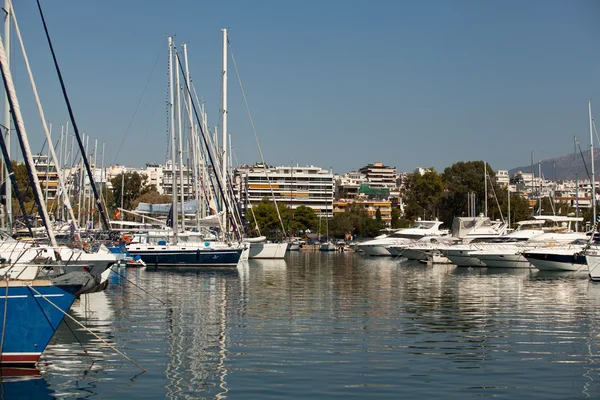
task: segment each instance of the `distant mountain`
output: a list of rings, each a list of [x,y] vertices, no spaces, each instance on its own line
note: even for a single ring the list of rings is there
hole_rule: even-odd
[[[588,179],[588,172],[586,172],[586,165],[591,176],[591,169],[590,150],[583,151],[583,160],[581,153],[567,155],[541,161],[542,175],[545,179],[552,180],[575,180],[576,176],[579,180]],[[596,181],[600,179],[600,149],[594,148],[595,160]],[[511,177],[516,173],[520,171],[524,173],[531,173],[532,166],[530,165],[515,168],[508,170]],[[539,166],[537,162],[534,165],[535,175],[538,176],[539,172]]]

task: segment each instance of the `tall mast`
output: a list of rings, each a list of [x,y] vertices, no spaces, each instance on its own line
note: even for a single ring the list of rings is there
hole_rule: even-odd
[[[173,38],[168,36],[169,54],[168,68],[169,74],[169,104],[170,110],[169,114],[170,124],[171,154],[172,180],[172,225],[174,237],[174,244],[177,244],[178,240],[178,227],[177,220],[178,216],[177,201],[176,169],[176,158],[175,153],[176,149],[175,142],[174,110],[173,75]]]
[[[5,18],[4,25],[4,39],[6,47],[6,56],[7,68],[10,68],[10,23],[12,10],[11,1],[9,0],[5,0],[4,5]],[[8,95],[5,96],[4,117],[4,123],[6,130],[5,140],[7,147],[8,156],[10,156],[11,144],[11,125],[10,106],[8,98]],[[12,187],[9,183],[5,185],[6,194],[6,198],[5,202],[6,206],[7,227],[9,232],[12,233],[13,218],[12,209]],[[8,170],[5,168],[5,175],[8,176]]]
[[[535,195],[534,192],[535,187],[534,184],[535,173],[534,170],[534,153],[532,149],[531,154],[531,199],[533,200]],[[535,209],[532,203],[532,216],[535,215]]]
[[[94,181],[92,172],[88,161],[84,151],[84,146],[80,136],[79,130],[77,125],[75,119],[71,104],[67,93],[65,84],[58,63],[43,13],[39,0],[37,3],[47,39],[50,49],[57,74],[60,82],[61,88],[69,114],[69,115],[82,156],[83,161],[90,183]],[[95,185],[91,185],[98,210],[101,216],[105,230],[110,231],[110,226]]]
[[[102,153],[101,164],[100,175],[101,189],[105,189],[104,188],[106,184],[105,181],[104,161],[105,143],[106,142],[102,142]],[[101,226],[101,218],[99,215],[99,226]],[[101,198],[102,196],[103,190],[101,192]],[[106,201],[105,197],[103,201]]]
[[[576,217],[579,217],[579,198],[578,181],[578,177],[577,168],[575,168],[575,172],[576,194],[576,202],[575,207]],[[577,155],[577,138],[578,137],[574,136],[574,157],[573,164],[575,164],[575,162]],[[575,225],[575,232],[578,232],[578,223],[576,220]]]
[[[539,177],[538,202],[538,215],[541,215],[542,207],[542,203],[541,205],[542,199],[542,191],[543,187],[542,176],[541,164],[541,160],[538,160],[538,173]]]
[[[179,182],[181,186],[181,192],[180,196],[181,202],[181,223],[182,231],[185,231],[185,212],[184,205],[185,203],[184,194],[185,189],[183,175],[183,170],[184,166],[183,161],[183,142],[182,137],[183,133],[182,129],[181,112],[181,96],[180,75],[178,66],[179,64],[179,53],[175,51],[175,55],[176,87],[177,92],[176,99],[177,130],[178,143]]]
[[[33,185],[33,190],[35,199],[40,215],[45,226],[52,246],[57,248],[57,243],[55,237],[53,227],[49,217],[45,202],[43,201],[43,195],[38,177],[36,171],[32,155],[24,125],[9,66],[7,60],[3,42],[0,39],[0,66],[5,88],[8,98],[10,110],[15,123],[15,127],[22,151],[24,156],[29,178]]]
[[[191,91],[186,89],[187,97],[186,95],[188,106],[187,108],[188,112],[188,117],[190,128],[190,133],[192,153],[193,176],[194,188],[194,196],[196,200],[196,228],[200,231],[200,208],[199,185],[198,163],[199,155],[198,156],[197,138],[195,130],[195,124],[192,115],[192,104]],[[187,43],[182,43],[182,47],[184,56],[185,78],[187,88],[191,88],[191,85],[189,72],[187,52]]]
[[[507,200],[507,204],[508,212],[507,210],[508,218],[508,228],[510,231],[511,225],[511,215],[510,210],[511,212],[510,205],[510,199],[511,195],[510,188],[510,179],[509,182],[507,186],[507,193],[508,195]]]
[[[48,169],[50,165],[50,154],[54,163],[57,175],[59,187],[57,189],[57,194],[62,193],[63,202],[61,200],[61,196],[57,196],[61,212],[64,217],[64,205],[66,205],[71,219],[75,222],[71,203],[66,193],[66,186],[62,170],[61,160],[62,156],[57,157],[50,131],[52,127],[48,128],[46,122],[46,120],[31,69],[28,58],[22,38],[16,16],[13,11],[12,16],[16,33],[20,44],[24,60],[27,70],[40,117],[48,145]],[[68,130],[68,123],[67,123],[65,135],[67,134]],[[62,140],[61,143],[61,148],[59,153],[62,153]],[[62,131],[61,133],[61,141],[62,139]],[[77,230],[77,225],[74,226]]]
[[[596,217],[597,213],[596,204],[595,181],[594,153],[593,130],[593,121],[591,109],[591,100],[589,100],[588,103],[589,116],[590,134],[590,149],[591,163],[592,175],[591,173],[592,180],[591,185],[592,183],[592,193],[593,215],[592,224],[596,223]]]
[[[223,188],[227,187],[227,119],[227,28],[222,29],[223,35],[223,58],[222,65],[223,63],[222,78],[222,155],[222,171],[221,169],[222,176]],[[227,214],[228,214],[226,197],[226,190],[224,188],[223,195],[222,207],[224,212],[223,217],[223,225],[224,235],[227,231]]]
[[[486,216],[487,218],[488,212],[488,208],[487,189],[487,163],[488,162],[484,161],[484,216]]]

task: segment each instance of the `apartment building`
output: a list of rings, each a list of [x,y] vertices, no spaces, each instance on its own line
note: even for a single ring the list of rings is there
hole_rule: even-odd
[[[263,198],[274,199],[287,205],[294,209],[300,206],[310,207],[320,216],[329,217],[333,216],[334,184],[334,176],[331,172],[315,166],[270,166],[266,167],[261,164],[253,166],[241,166],[236,169],[236,174],[238,185],[237,191],[243,208],[260,202]]]

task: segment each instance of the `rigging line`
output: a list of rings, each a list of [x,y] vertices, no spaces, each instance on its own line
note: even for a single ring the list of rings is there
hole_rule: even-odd
[[[48,298],[35,289],[32,285],[26,285],[29,289],[39,295],[42,299],[46,300],[49,304],[53,306],[58,310],[65,316],[73,321],[82,328],[113,350],[137,367],[145,372],[147,371],[130,358],[120,351],[114,346],[99,336],[90,329],[85,326],[59,307]]]
[[[137,288],[141,290],[143,292],[157,300],[161,303],[166,306],[168,304],[162,300],[143,288],[132,281],[125,276],[120,273],[111,266],[110,269],[115,273]]]
[[[235,69],[245,106],[246,110],[247,111],[254,136],[264,169],[266,178],[269,185],[279,220],[281,224],[284,237],[287,236],[286,230],[279,210],[272,185],[268,173],[268,169],[264,159],[263,155],[258,139],[254,123],[250,112],[249,107],[246,96],[241,79],[229,40],[226,41],[229,47],[233,64]]]
[[[211,164],[215,170],[219,170],[217,164],[215,164],[213,155],[208,141],[207,136],[208,132],[205,132],[201,124],[198,112],[193,101],[191,105],[202,136],[203,141],[206,148],[206,153],[209,159]],[[224,202],[226,205],[228,200],[225,194],[225,182],[222,183],[220,177],[216,177],[217,186],[221,195],[223,196]],[[184,69],[180,59],[177,57],[179,67],[182,72],[184,72]],[[186,90],[190,93],[190,88],[186,80],[184,80]],[[241,236],[237,238],[241,240]]]
[[[123,145],[126,139],[140,106],[153,75],[161,56],[161,52],[159,52],[153,67],[143,89],[142,93],[138,101],[131,119],[118,149],[114,159],[113,164],[116,164],[117,159],[119,155]],[[164,44],[165,39],[161,44],[161,49]]]
[[[59,80],[65,102],[66,103],[70,118],[80,150],[84,153],[84,147],[74,115],[70,101],[67,93],[65,84],[58,63],[57,59],[43,12],[41,6],[40,1],[36,0],[37,5],[44,28],[45,33],[49,46]],[[99,197],[97,189],[95,184],[92,184],[94,180],[92,171],[88,161],[84,154],[82,154],[86,170],[94,196],[98,210],[100,213],[103,225],[106,231],[111,231],[109,223]]]
[[[580,153],[583,163],[586,172],[587,178],[591,180],[591,177],[584,157],[583,154],[581,147],[578,141],[577,140],[577,145],[579,149]]]
[[[502,222],[506,222],[503,215],[502,211],[499,204],[498,198],[495,191],[494,186],[494,181],[493,183],[491,177],[488,173],[487,176],[487,177],[490,183],[491,188],[499,211]]]

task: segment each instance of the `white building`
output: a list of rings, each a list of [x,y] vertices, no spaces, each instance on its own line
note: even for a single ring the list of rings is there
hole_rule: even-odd
[[[336,198],[357,199],[360,193],[360,185],[367,183],[366,175],[362,173],[356,171],[352,171],[343,175],[335,177],[336,185]]]
[[[332,173],[319,167],[311,166],[292,166],[265,167],[261,165],[250,167],[237,167],[236,172],[240,185],[238,190],[242,207],[245,208],[245,204],[249,204],[249,207],[259,202],[264,198],[273,199],[273,194],[276,201],[295,209],[300,206],[306,206],[312,208],[319,215],[333,217],[334,183],[334,177]]]
[[[385,165],[381,162],[375,162],[359,169],[359,173],[365,174],[368,183],[371,188],[378,189],[394,189],[398,187],[398,175],[395,167],[390,167]]]

